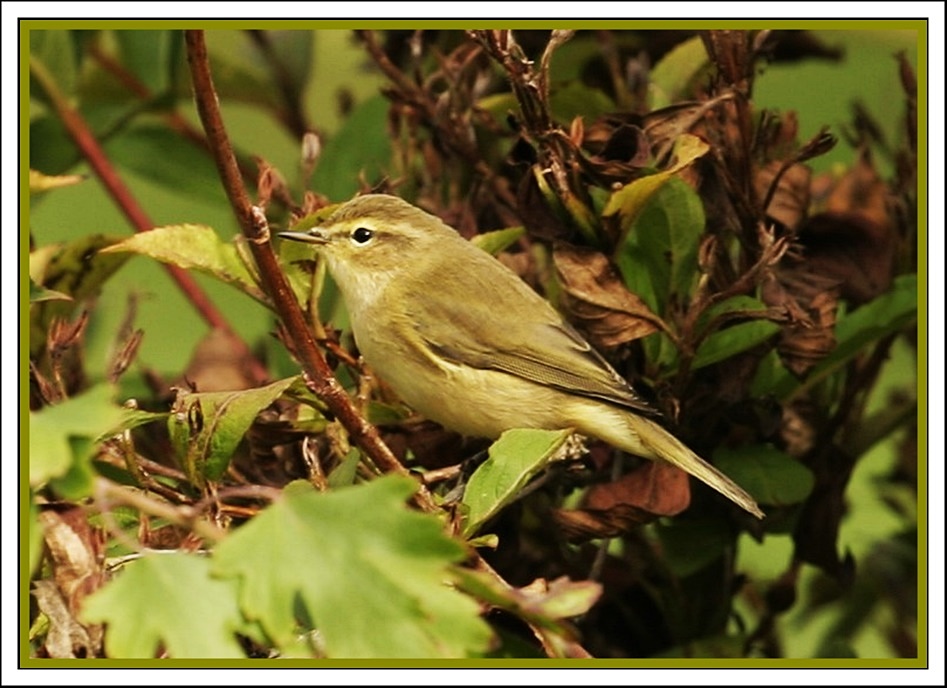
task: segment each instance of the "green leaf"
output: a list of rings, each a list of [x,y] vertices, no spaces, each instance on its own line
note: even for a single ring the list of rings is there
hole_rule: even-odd
[[[105,646],[109,658],[153,658],[162,647],[174,658],[195,658],[212,659],[245,657],[235,633],[249,631],[248,625],[241,615],[237,603],[237,587],[234,581],[214,579],[210,572],[211,563],[207,557],[179,552],[167,552],[160,554],[149,554],[126,565],[123,571],[105,586],[85,600],[81,616],[86,623],[106,623]]]
[[[687,577],[701,570],[722,555],[727,548],[733,546],[733,535],[731,526],[719,519],[707,518],[696,519],[687,517],[673,519],[655,524],[655,531],[659,538],[665,561],[669,568],[679,577]]]
[[[345,457],[329,474],[327,478],[327,482],[330,488],[338,488],[350,486],[354,484],[357,474],[357,469],[358,465],[361,460],[361,454],[359,450],[353,447],[349,451]]]
[[[319,494],[304,482],[290,484],[282,497],[221,543],[214,554],[214,569],[219,575],[240,578],[240,605],[246,617],[257,620],[279,648],[292,646],[298,633],[316,628],[324,656],[335,658],[423,658],[476,656],[485,650],[491,632],[478,615],[478,604],[447,585],[450,564],[464,557],[464,547],[444,535],[439,519],[407,509],[405,501],[418,486],[404,477],[388,476],[354,487]]]
[[[68,295],[54,290],[48,289],[37,284],[31,278],[29,282],[30,289],[29,296],[29,303],[34,303],[53,300],[61,300],[72,301],[73,299]]]
[[[613,100],[599,89],[590,87],[577,80],[565,82],[562,86],[554,88],[550,96],[550,110],[556,120],[561,123],[567,125],[577,116],[581,116],[588,122],[599,116],[613,112],[617,109]]]
[[[557,458],[556,453],[573,432],[569,430],[553,431],[530,429],[514,429],[505,432],[489,449],[488,458],[473,474],[467,484],[462,502],[468,509],[463,529],[464,536],[473,535],[485,522],[513,500],[532,478]]]
[[[762,343],[780,331],[780,326],[775,323],[764,320],[754,320],[747,322],[736,324],[714,332],[701,343],[695,356],[692,366],[694,370],[719,362]]]
[[[459,568],[455,573],[459,587],[494,607],[506,610],[543,629],[560,633],[566,632],[561,620],[587,613],[602,595],[602,585],[594,581],[572,581],[565,577],[550,582],[542,581],[545,585],[534,584],[526,588],[515,588],[503,583],[494,576],[481,571]]]
[[[28,553],[29,571],[31,576],[35,571],[40,562],[43,551],[43,531],[41,523],[39,521],[39,511],[33,491],[30,489],[29,501],[28,524]]]
[[[387,122],[389,102],[383,95],[377,95],[360,104],[345,121],[341,129],[326,142],[313,175],[311,187],[334,201],[344,201],[352,197],[360,188],[359,177],[362,173],[369,185],[379,180],[391,156],[391,145]]]
[[[667,169],[636,180],[614,192],[609,199],[602,213],[603,216],[620,215],[622,229],[626,230],[633,225],[652,197],[669,181],[675,178],[675,174],[680,171],[705,154],[710,150],[709,143],[691,134],[683,134],[675,143],[675,162]]]
[[[709,60],[701,37],[696,36],[679,44],[665,54],[649,73],[649,90],[651,98],[651,109],[656,110],[668,106],[689,96],[690,86],[698,76],[708,68]]]
[[[183,41],[183,33],[178,30],[153,30],[140,29],[133,31],[118,30],[111,32],[119,47],[122,66],[132,73],[153,93],[160,93],[169,89],[172,84],[171,79],[175,62],[180,56],[181,45]]]
[[[315,35],[314,31],[284,30],[282,31],[266,31],[273,54],[280,66],[281,71],[285,76],[292,91],[296,93],[302,93],[308,84],[313,58],[313,42]],[[273,80],[279,79],[282,75],[272,74]]]
[[[174,130],[158,125],[141,125],[124,129],[107,140],[104,147],[106,152],[114,162],[144,179],[150,180],[171,191],[191,196],[211,204],[220,205],[226,201],[218,173],[211,158],[200,148],[184,140]]]
[[[78,71],[76,46],[70,31],[66,30],[31,30],[29,34],[29,41],[30,59],[41,64],[48,74],[55,79],[56,86],[63,95],[70,96],[75,92]],[[41,88],[35,88],[31,82],[30,96],[46,102],[45,90]]]
[[[180,456],[184,457],[185,468],[191,480],[201,484],[206,480],[218,480],[226,470],[235,450],[259,412],[267,407],[298,379],[296,375],[259,388],[247,390],[203,393],[179,392],[168,423],[171,438]]]
[[[36,487],[41,486],[51,479],[65,475],[78,464],[88,465],[94,447],[91,441],[113,433],[123,420],[126,411],[112,401],[115,391],[111,385],[101,384],[61,403],[30,413],[29,430],[30,485]],[[83,438],[88,441],[75,443]]]
[[[672,294],[682,299],[690,293],[699,273],[697,259],[700,237],[704,229],[705,219],[702,203],[696,193],[684,182],[675,178],[667,178],[641,198],[636,197],[630,211],[635,218],[616,251],[615,260],[629,289],[643,299],[654,312],[665,316]],[[635,204],[643,198],[644,205],[640,208]]]
[[[520,238],[525,235],[525,228],[521,226],[497,230],[476,235],[471,240],[472,243],[488,253],[495,256],[510,247]]]
[[[800,503],[810,494],[814,484],[814,477],[810,469],[795,459],[768,444],[739,447],[735,449],[721,447],[714,454],[714,462],[717,468],[726,474],[743,487],[760,503],[779,506]]]
[[[184,269],[195,269],[213,276],[220,280],[233,286],[266,305],[267,299],[259,287],[257,280],[240,256],[234,243],[224,242],[213,229],[204,225],[183,224],[156,228],[147,232],[138,233],[104,250],[103,253],[112,254],[130,252],[148,256],[162,262],[176,265]]]

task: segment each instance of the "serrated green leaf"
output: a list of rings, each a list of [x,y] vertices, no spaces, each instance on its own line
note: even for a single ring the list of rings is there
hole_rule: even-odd
[[[679,44],[664,55],[649,73],[649,92],[651,99],[651,109],[656,110],[670,105],[688,96],[690,86],[698,75],[709,67],[709,60],[701,36],[696,36]]]
[[[521,237],[525,235],[525,228],[521,226],[497,230],[476,235],[471,240],[472,243],[493,256],[497,255],[511,246]]]
[[[462,532],[467,536],[471,536],[490,518],[506,505],[512,502],[529,481],[554,459],[557,451],[572,434],[570,430],[553,431],[532,429],[515,429],[504,432],[488,451],[488,458],[473,474],[467,484],[462,502],[468,508]]]
[[[739,323],[714,332],[701,343],[695,356],[692,366],[694,370],[719,362],[762,343],[780,331],[780,326],[775,323],[764,320],[754,320],[749,322]]]
[[[111,385],[101,384],[61,403],[30,413],[29,430],[30,485],[36,488],[53,478],[64,476],[78,464],[87,465],[92,449],[92,441],[114,432],[124,418],[125,410],[112,401],[115,391]],[[75,445],[75,441],[84,439],[88,442]]]
[[[206,480],[218,480],[226,470],[235,450],[259,412],[267,407],[299,378],[295,376],[281,380],[262,387],[246,390],[201,393],[179,392],[168,422],[169,432],[179,455],[183,457],[186,471],[191,480],[201,484]]]
[[[369,184],[379,180],[391,156],[391,144],[387,123],[389,102],[383,95],[377,95],[360,104],[345,121],[341,129],[326,142],[312,178],[312,188],[334,201],[349,200],[359,189],[359,178],[362,173]]]
[[[136,253],[186,269],[194,269],[211,275],[235,287],[260,302],[266,304],[266,297],[257,285],[257,281],[239,255],[234,243],[224,242],[213,229],[204,225],[183,224],[156,228],[150,231],[138,233],[104,250],[107,254]]]
[[[114,162],[139,176],[175,192],[189,195],[206,202],[219,205],[226,202],[218,173],[211,158],[198,147],[182,140],[179,134],[168,128],[157,125],[141,125],[123,129],[105,143],[105,151]]]
[[[723,472],[743,487],[760,503],[779,506],[799,503],[809,495],[814,485],[814,478],[810,469],[795,459],[770,445],[753,445],[733,449],[721,447],[714,454],[714,464]]]
[[[475,657],[484,651],[491,632],[478,615],[477,603],[447,586],[449,565],[464,556],[464,547],[444,535],[439,519],[409,510],[404,503],[418,486],[408,478],[389,476],[356,486],[319,494],[302,481],[289,485],[283,496],[220,544],[214,554],[214,571],[222,576],[240,578],[240,606],[247,617],[258,621],[278,647],[290,646],[299,632],[309,630],[299,622],[307,618],[318,632],[324,655],[333,658]]]
[[[211,563],[207,557],[179,552],[169,552],[160,554],[149,554],[126,565],[123,571],[105,586],[85,600],[81,616],[85,622],[106,624],[105,647],[109,658],[153,658],[162,647],[173,658],[199,658],[212,659],[245,657],[235,634],[249,629],[237,606],[237,587],[234,581],[214,579],[210,572]]]

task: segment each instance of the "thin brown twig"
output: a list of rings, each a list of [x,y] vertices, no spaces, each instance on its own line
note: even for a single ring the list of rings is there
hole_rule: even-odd
[[[189,29],[185,34],[188,59],[193,81],[197,108],[216,162],[223,186],[259,269],[263,284],[271,298],[277,313],[293,341],[296,354],[303,367],[308,387],[325,403],[346,429],[356,444],[384,471],[406,475],[410,474],[382,441],[376,429],[359,414],[345,391],[335,378],[325,358],[319,350],[312,332],[279,265],[269,240],[269,230],[265,216],[259,209],[252,206],[242,182],[230,142],[223,121],[211,73],[203,31]],[[420,485],[414,499],[422,509],[432,511],[437,510],[426,488]]]

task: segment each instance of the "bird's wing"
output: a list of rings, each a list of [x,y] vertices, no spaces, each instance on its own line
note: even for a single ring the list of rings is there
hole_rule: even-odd
[[[480,264],[479,269],[442,277],[453,281],[452,292],[478,290],[477,298],[466,299],[425,299],[423,310],[411,313],[409,318],[423,342],[435,354],[450,361],[482,369],[494,369],[578,395],[602,399],[652,417],[661,415],[636,394],[632,388],[547,302],[499,262],[485,254],[467,256]],[[426,287],[438,283],[428,280]]]

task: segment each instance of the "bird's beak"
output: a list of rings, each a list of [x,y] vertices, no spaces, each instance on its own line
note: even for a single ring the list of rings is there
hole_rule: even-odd
[[[322,245],[328,243],[328,237],[316,227],[306,232],[282,232],[276,233],[280,238],[313,244],[317,244]]]

